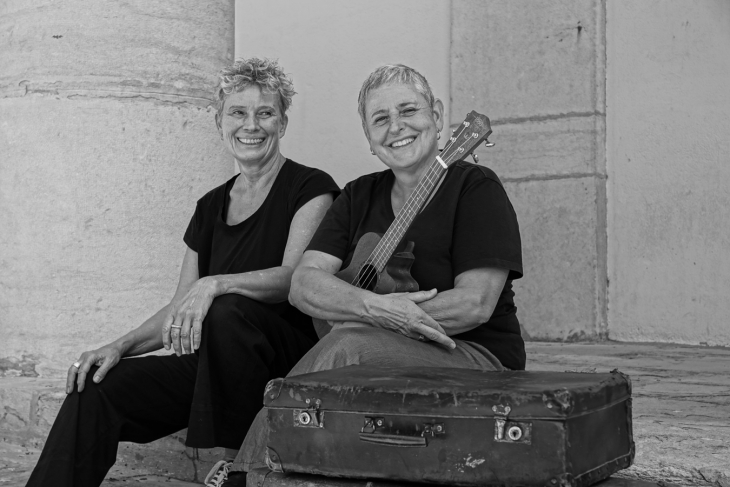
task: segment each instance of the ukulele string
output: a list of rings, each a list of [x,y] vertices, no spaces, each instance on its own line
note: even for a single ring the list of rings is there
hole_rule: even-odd
[[[389,258],[392,251],[388,251],[388,246],[399,243],[391,241],[395,239],[396,230],[401,230],[405,226],[406,215],[417,212],[421,205],[415,201],[423,196],[425,201],[425,199],[433,188],[427,190],[425,184],[420,182],[414,193],[408,200],[397,216],[392,227],[395,230],[386,232],[383,238],[371,255],[369,261],[377,261],[377,267],[383,267]],[[445,171],[439,162],[434,161],[427,171],[422,181],[435,184]],[[451,163],[453,158],[459,154],[455,151],[446,156],[446,162]],[[451,149],[451,141],[444,149],[445,152]],[[467,143],[465,141],[459,148],[463,147]],[[462,135],[459,134],[455,139]]]
[[[398,241],[394,243],[396,230],[402,230],[405,226],[406,215],[417,210],[423,202],[417,204],[415,203],[422,195],[425,199],[433,188],[427,190],[425,182],[434,185],[446,170],[438,160],[434,160],[414,192],[408,199],[405,205],[399,212],[394,222],[365,262],[370,264],[365,273],[358,272],[350,284],[359,287],[365,286],[382,271],[394,249],[388,249],[393,245],[397,245]],[[445,161],[447,165],[451,163],[453,158],[458,155],[458,151],[470,142],[472,137],[467,137],[457,148],[447,156]],[[461,130],[451,138],[444,148],[443,152],[449,151],[454,142],[460,139],[466,128],[462,125]]]
[[[414,205],[410,204],[424,189],[424,182],[434,183],[430,179],[435,175],[440,178],[439,170],[443,167],[435,160],[427,171],[414,193],[408,200],[406,204],[401,210],[390,228],[395,230],[389,229],[365,262],[371,264],[366,269],[365,273],[359,272],[354,278],[351,284],[360,288],[359,283],[365,285],[373,279],[381,272],[387,262],[384,257],[389,256],[393,251],[388,249],[394,239],[393,235],[394,231],[403,228],[403,220],[408,212],[412,211]]]
[[[393,253],[388,248],[394,238],[393,235],[394,231],[386,232],[387,233],[371,254],[368,260],[372,266],[368,269],[367,280],[374,278],[376,274],[382,271],[382,268],[387,261],[385,257]],[[399,213],[392,227],[395,230],[403,228],[403,220],[407,214],[413,211],[413,205],[406,205]],[[441,167],[439,163],[430,166],[422,181],[432,183],[431,179],[435,174],[437,177],[441,175],[436,174]],[[413,197],[418,197],[420,193],[424,190],[424,184],[420,182]],[[410,197],[409,202],[413,201]]]
[[[426,192],[426,197],[431,191],[426,189],[425,182],[433,183],[437,182],[444,172],[441,164],[434,161],[428,169],[426,174],[414,193],[408,200],[404,208],[400,211],[396,220],[384,237],[379,243],[366,261],[371,264],[363,275],[359,272],[351,284],[356,285],[355,282],[359,280],[366,283],[373,279],[384,268],[394,249],[389,247],[398,243],[394,241],[398,230],[405,228],[405,216],[412,212],[417,211],[421,204],[414,204],[417,199],[421,196],[421,193]],[[458,153],[458,149],[464,147],[468,143],[462,142],[456,150],[448,155],[446,159],[449,163]],[[454,140],[458,140],[461,136],[464,130],[463,129],[457,134],[454,135]],[[453,143],[451,140],[444,149],[444,152],[450,150]],[[467,137],[465,141],[469,141],[472,137]]]

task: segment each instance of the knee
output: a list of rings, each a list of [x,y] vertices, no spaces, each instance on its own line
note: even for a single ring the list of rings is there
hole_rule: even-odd
[[[215,298],[208,310],[204,319],[204,328],[210,328],[214,329],[223,328],[229,328],[231,323],[245,321],[244,319],[248,317],[250,308],[256,304],[256,302],[247,297],[235,294],[225,294]]]
[[[265,324],[260,323],[261,320],[257,311],[260,304],[247,297],[235,294],[224,294],[214,299],[208,311],[202,324],[202,340],[201,345],[206,347],[224,345],[229,345],[233,342],[239,343],[242,336],[249,337],[258,336],[261,332],[260,327]]]
[[[239,301],[244,302],[249,298],[233,294],[224,294],[215,298],[212,302],[206,314],[205,320],[208,321],[214,322],[224,321],[231,318],[233,315],[237,314],[239,306]]]
[[[102,403],[113,401],[116,389],[116,374],[109,373],[101,382],[97,383],[93,381],[94,374],[98,368],[97,366],[92,366],[85,378],[83,391],[78,392],[78,383],[75,384],[73,392],[67,395],[64,403],[69,403],[69,407],[77,408],[82,416],[98,409]]]
[[[307,370],[297,370],[297,374],[344,367],[351,365],[358,365],[373,347],[377,347],[379,339],[387,339],[388,331],[375,328],[354,328],[335,330],[324,337],[315,347],[316,352],[305,366]]]
[[[381,334],[390,332],[377,328],[369,327],[359,327],[357,328],[344,328],[335,330],[331,332],[322,339],[329,349],[341,351],[357,351],[365,349],[372,345],[378,338]]]

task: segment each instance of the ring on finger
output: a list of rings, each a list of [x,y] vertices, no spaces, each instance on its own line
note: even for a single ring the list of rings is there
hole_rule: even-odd
[[[182,327],[182,325],[171,325],[170,328],[177,329],[181,329]]]
[[[79,369],[81,364],[80,360],[75,362],[71,365],[77,369]]]

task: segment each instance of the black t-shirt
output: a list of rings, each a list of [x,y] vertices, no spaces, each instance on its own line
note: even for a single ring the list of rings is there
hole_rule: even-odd
[[[515,212],[499,179],[490,169],[462,161],[450,165],[444,180],[431,201],[415,219],[404,238],[414,242],[415,261],[410,272],[423,291],[435,288],[440,292],[453,289],[455,277],[468,270],[485,267],[495,267],[509,270],[508,279],[491,317],[478,327],[453,337],[474,342],[487,348],[508,368],[518,370],[525,369],[525,351],[513,299],[512,280],[522,277],[521,241]],[[391,192],[394,182],[393,172],[388,170],[363,176],[347,184],[324,218],[307,249],[324,252],[343,260],[343,269],[348,266],[360,236],[368,232],[384,233],[395,218],[391,203]]]
[[[227,225],[226,219],[231,189],[238,175],[208,193],[198,200],[195,212],[184,235],[185,243],[198,254],[198,270],[200,278],[211,275],[235,274],[281,266],[292,220],[296,212],[311,199],[330,192],[336,197],[341,190],[328,174],[318,169],[307,167],[287,159],[281,168],[266,198],[257,211],[245,220],[235,225]],[[311,320],[286,302],[269,306],[294,324],[311,327]]]

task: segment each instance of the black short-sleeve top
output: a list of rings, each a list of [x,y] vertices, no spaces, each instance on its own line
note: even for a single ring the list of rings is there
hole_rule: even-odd
[[[499,178],[490,169],[460,160],[450,166],[442,183],[429,203],[415,219],[405,235],[404,240],[414,242],[415,259],[410,273],[423,290],[436,288],[439,292],[453,289],[455,277],[468,270],[485,267],[495,267],[509,270],[508,278],[491,317],[478,327],[452,337],[478,343],[487,348],[508,368],[518,370],[525,369],[525,351],[513,298],[512,280],[523,277],[521,243],[517,219],[513,208]],[[394,182],[394,174],[389,170],[363,176],[347,184],[324,218],[307,249],[324,252],[343,260],[342,268],[348,267],[357,243],[362,235],[369,232],[384,233],[395,218],[391,203],[391,192]]]
[[[299,209],[312,199],[323,194],[331,193],[336,197],[341,190],[328,174],[318,169],[308,167],[287,159],[282,166],[266,198],[257,211],[245,220],[235,225],[227,225],[226,218],[231,189],[238,175],[208,193],[198,200],[195,212],[184,235],[184,240],[188,247],[198,253],[198,270],[200,278],[211,275],[235,274],[281,266],[292,220]],[[276,308],[287,314],[295,310],[287,302]]]

